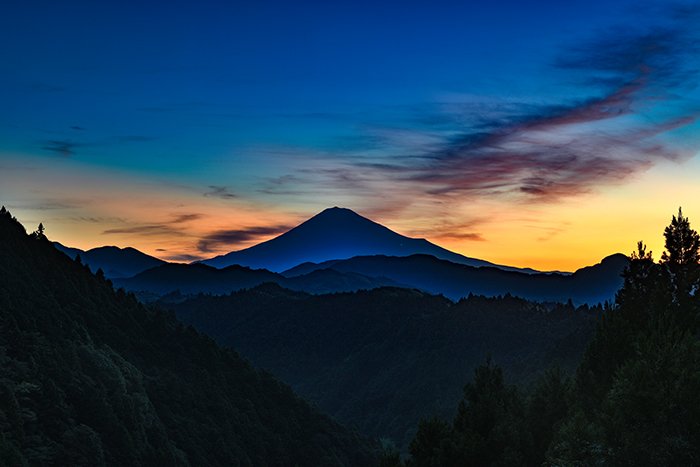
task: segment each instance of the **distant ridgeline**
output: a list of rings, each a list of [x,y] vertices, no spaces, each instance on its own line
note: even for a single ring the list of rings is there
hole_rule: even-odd
[[[557,370],[549,371],[527,390],[506,383],[502,369],[489,361],[475,370],[473,381],[466,385],[454,418],[437,413],[438,417],[422,420],[410,445],[410,457],[403,464],[397,453],[384,455],[384,466],[517,466],[540,465],[563,466],[625,465],[636,466],[700,466],[700,320],[700,237],[680,210],[664,232],[666,250],[657,264],[641,241],[625,273],[624,284],[613,305],[604,314],[573,378],[569,378]]]
[[[131,277],[145,270],[166,264],[166,262],[157,258],[147,255],[133,248],[120,248],[113,246],[107,246],[95,248],[85,251],[74,248],[66,247],[57,242],[53,242],[55,247],[66,254],[72,259],[80,256],[82,262],[90,267],[94,273],[101,268],[106,278],[113,279]]]
[[[535,301],[562,302],[572,300],[574,304],[596,304],[614,300],[615,293],[622,284],[621,274],[629,260],[625,255],[612,255],[597,265],[581,269],[572,274],[514,272],[492,267],[476,267],[455,263],[428,255],[414,255],[403,257],[376,255],[356,257],[317,264],[305,263],[280,274],[266,270],[234,265],[219,269],[202,264],[165,264],[140,273],[130,278],[113,280],[116,285],[136,293],[147,301],[175,291],[185,295],[202,293],[225,294],[269,282],[273,282],[285,288],[313,293],[346,292],[390,286],[419,289],[426,292],[443,295],[455,301],[470,294],[492,296],[509,294]]]
[[[375,465],[378,447],[318,412],[269,374],[254,369],[233,351],[225,350],[164,312],[150,311],[122,291],[115,292],[102,274],[92,275],[85,266],[58,252],[40,231],[28,235],[23,228],[3,207],[0,211],[0,465],[116,465],[123,466],[152,465]]]
[[[203,293],[226,294],[272,281],[285,288],[313,293],[346,292],[390,286],[413,288],[458,300],[470,294],[492,296],[509,294],[530,300],[593,305],[613,300],[622,283],[621,274],[629,260],[622,254],[610,255],[594,266],[583,268],[573,273],[543,273],[527,268],[523,269],[500,265],[454,253],[422,239],[403,236],[348,209],[336,208],[327,209],[285,233],[249,248],[193,264],[170,264],[131,248],[103,247],[82,251],[55,243],[56,247],[72,258],[77,256],[95,272],[98,268],[119,287],[132,291],[142,300],[149,301],[176,291],[184,295]]]

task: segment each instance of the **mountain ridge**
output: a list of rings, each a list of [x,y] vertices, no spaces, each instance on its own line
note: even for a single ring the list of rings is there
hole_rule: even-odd
[[[476,268],[455,263],[427,255],[413,255],[406,257],[391,257],[380,255],[354,257],[344,260],[333,260],[317,264],[305,263],[281,273],[286,277],[293,277],[297,274],[308,274],[318,269],[334,269],[340,272],[353,272],[366,275],[373,273],[400,283],[432,293],[441,294],[455,300],[471,294],[490,296],[509,294],[530,300],[541,301],[566,301],[571,298],[575,303],[585,303],[592,304],[613,300],[616,292],[622,284],[621,274],[630,259],[619,252],[603,258],[598,264],[584,267],[570,274],[548,273],[526,274],[514,271],[506,271],[492,267],[484,267]]]
[[[135,248],[131,247],[103,246],[85,250],[65,246],[58,242],[53,242],[54,247],[64,253],[73,259],[79,254],[82,262],[90,267],[93,272],[102,269],[106,277],[112,279],[129,277],[151,268],[168,263],[158,258],[148,255]]]
[[[116,286],[130,290],[149,300],[176,291],[188,295],[202,293],[227,294],[270,282],[292,290],[313,293],[349,292],[387,287],[415,288],[432,294],[441,294],[454,301],[472,294],[492,297],[508,294],[530,300],[564,302],[571,300],[575,303],[592,305],[613,300],[622,282],[621,274],[628,262],[628,258],[621,254],[610,255],[594,265],[582,268],[571,274],[547,273],[530,274],[491,267],[476,267],[455,263],[428,255],[418,254],[404,257],[379,255],[359,256],[343,260],[332,260],[321,263],[304,263],[281,273],[235,265],[220,269],[200,263],[188,264],[167,264],[150,269],[130,278],[114,280]]]
[[[518,268],[496,264],[483,260],[467,257],[434,244],[425,239],[408,237],[397,233],[385,226],[360,215],[350,209],[335,206],[326,209],[279,236],[251,247],[217,256],[200,262],[219,268],[234,264],[267,269],[274,272],[281,272],[304,262],[319,262],[334,259],[345,259],[357,256],[380,254],[395,256],[407,256],[413,254],[429,254],[441,259],[476,267],[486,266],[529,273],[539,272],[529,268]]]
[[[384,286],[398,286],[399,284],[387,278],[374,277],[352,272],[342,272],[331,269],[316,269],[308,273],[288,278],[265,269],[253,269],[246,266],[233,265],[220,269],[201,263],[186,264],[166,263],[166,264],[149,269],[129,278],[114,279],[115,286],[124,288],[139,294],[140,297],[159,296],[176,291],[187,295],[203,293],[220,294],[227,294],[240,290],[254,287],[266,283],[274,283],[291,290],[313,293],[327,293],[353,291],[361,289],[371,289]]]

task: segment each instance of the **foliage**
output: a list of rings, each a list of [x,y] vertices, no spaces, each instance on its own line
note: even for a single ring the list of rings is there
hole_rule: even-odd
[[[72,261],[54,248],[43,235],[30,234],[3,208],[0,212],[0,465],[375,465],[376,447],[318,412],[268,374],[254,369],[234,352],[220,348],[212,340],[177,322],[170,313],[146,309],[122,290],[114,291],[103,275],[95,276],[79,261]]]
[[[681,207],[679,209],[678,216],[673,216],[670,225],[665,228],[664,234],[666,251],[662,254],[662,262],[671,265],[679,266],[690,265],[697,265],[699,261],[700,237],[697,232],[690,227],[689,219],[683,216]]]
[[[270,371],[330,415],[370,436],[391,439],[402,453],[406,453],[420,419],[431,415],[448,416],[460,399],[465,379],[489,353],[502,364],[504,376],[518,382],[531,383],[543,371],[555,364],[570,372],[576,368],[593,330],[598,308],[575,308],[570,304],[540,304],[509,296],[494,297],[472,296],[455,303],[442,297],[407,289],[389,288],[315,296],[283,289],[272,283],[226,296],[203,296],[167,305],[184,322],[211,336],[223,345],[235,348],[255,364]]]
[[[510,466],[540,465],[544,460],[545,451],[554,434],[567,415],[567,400],[570,383],[559,369],[552,369],[544,374],[535,384],[529,396],[524,394],[515,387],[504,382],[502,370],[489,360],[476,369],[473,381],[465,386],[464,395],[451,425],[437,418],[421,421],[416,435],[410,446],[410,457],[406,464],[411,467],[454,466],[482,466],[495,465]]]
[[[546,374],[524,395],[503,385],[500,370],[489,363],[477,369],[474,382],[467,386],[452,427],[437,419],[420,423],[407,466],[452,465],[543,465],[568,466],[619,465],[700,465],[700,343],[698,339],[699,265],[700,239],[680,210],[665,230],[666,250],[657,264],[641,241],[624,275],[624,285],[617,295],[615,304],[606,308],[572,383],[555,371]]]

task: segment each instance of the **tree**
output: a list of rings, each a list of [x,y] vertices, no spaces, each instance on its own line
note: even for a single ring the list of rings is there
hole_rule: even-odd
[[[38,226],[37,230],[33,232],[32,236],[36,239],[46,239],[46,236],[44,235],[45,229],[42,222]]]
[[[569,394],[571,387],[571,380],[558,368],[552,368],[539,378],[531,393],[527,404],[526,415],[526,426],[532,437],[532,444],[531,457],[528,464],[533,465],[542,465],[545,459],[546,452],[555,434],[559,429],[562,423],[566,418],[569,407]]]
[[[637,245],[637,251],[631,252],[629,264],[623,273],[624,281],[623,286],[616,295],[616,313],[626,320],[625,327],[632,326],[636,329],[643,327],[653,310],[658,310],[661,304],[669,302],[670,298],[669,277],[668,271],[654,262],[651,251],[647,251],[647,246],[640,240]]]
[[[669,328],[661,331],[655,330],[640,338],[637,344],[637,355],[625,363],[616,374],[613,384],[601,408],[600,424],[603,432],[604,454],[609,465],[697,465],[700,458],[700,370],[700,344],[694,336],[680,329]]]
[[[655,262],[643,242],[639,242],[623,275],[624,283],[613,305],[606,306],[593,337],[577,370],[573,385],[558,371],[548,372],[534,387],[526,399],[518,398],[518,391],[504,384],[501,371],[489,363],[477,369],[473,383],[469,384],[449,436],[427,425],[421,427],[411,447],[415,465],[558,465],[577,466],[600,465],[700,465],[700,293],[700,238],[680,209],[664,232],[666,250],[660,263]]]
[[[448,455],[455,449],[450,449],[450,445],[453,435],[450,425],[437,417],[421,421],[418,426],[418,430],[410,445],[411,460],[407,463],[411,467],[434,467],[446,464]]]
[[[671,224],[667,226],[664,232],[666,250],[663,255],[661,261],[665,268],[670,280],[670,288],[672,296],[671,304],[676,312],[675,314],[684,326],[696,326],[696,317],[698,313],[698,302],[696,292],[700,283],[700,269],[699,265],[700,257],[700,236],[697,231],[691,228],[688,218],[683,216],[681,208],[679,208],[678,216],[673,216]]]
[[[662,255],[661,262],[671,266],[676,266],[697,265],[699,261],[700,237],[696,231],[690,228],[689,218],[683,216],[681,208],[679,206],[678,216],[673,216],[671,224],[665,228],[664,234],[666,251]]]

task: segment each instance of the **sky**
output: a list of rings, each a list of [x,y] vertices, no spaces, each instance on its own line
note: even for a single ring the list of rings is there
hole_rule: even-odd
[[[42,221],[51,240],[85,249],[103,245],[131,246],[170,261],[193,261],[241,249],[276,236],[327,207],[345,206],[402,234],[426,239],[462,254],[507,265],[572,271],[616,252],[628,253],[643,239],[659,258],[663,249],[662,231],[680,205],[690,220],[700,222],[700,3],[638,0],[535,1],[229,2],[38,2],[6,1],[0,24],[0,202],[30,229]]]

